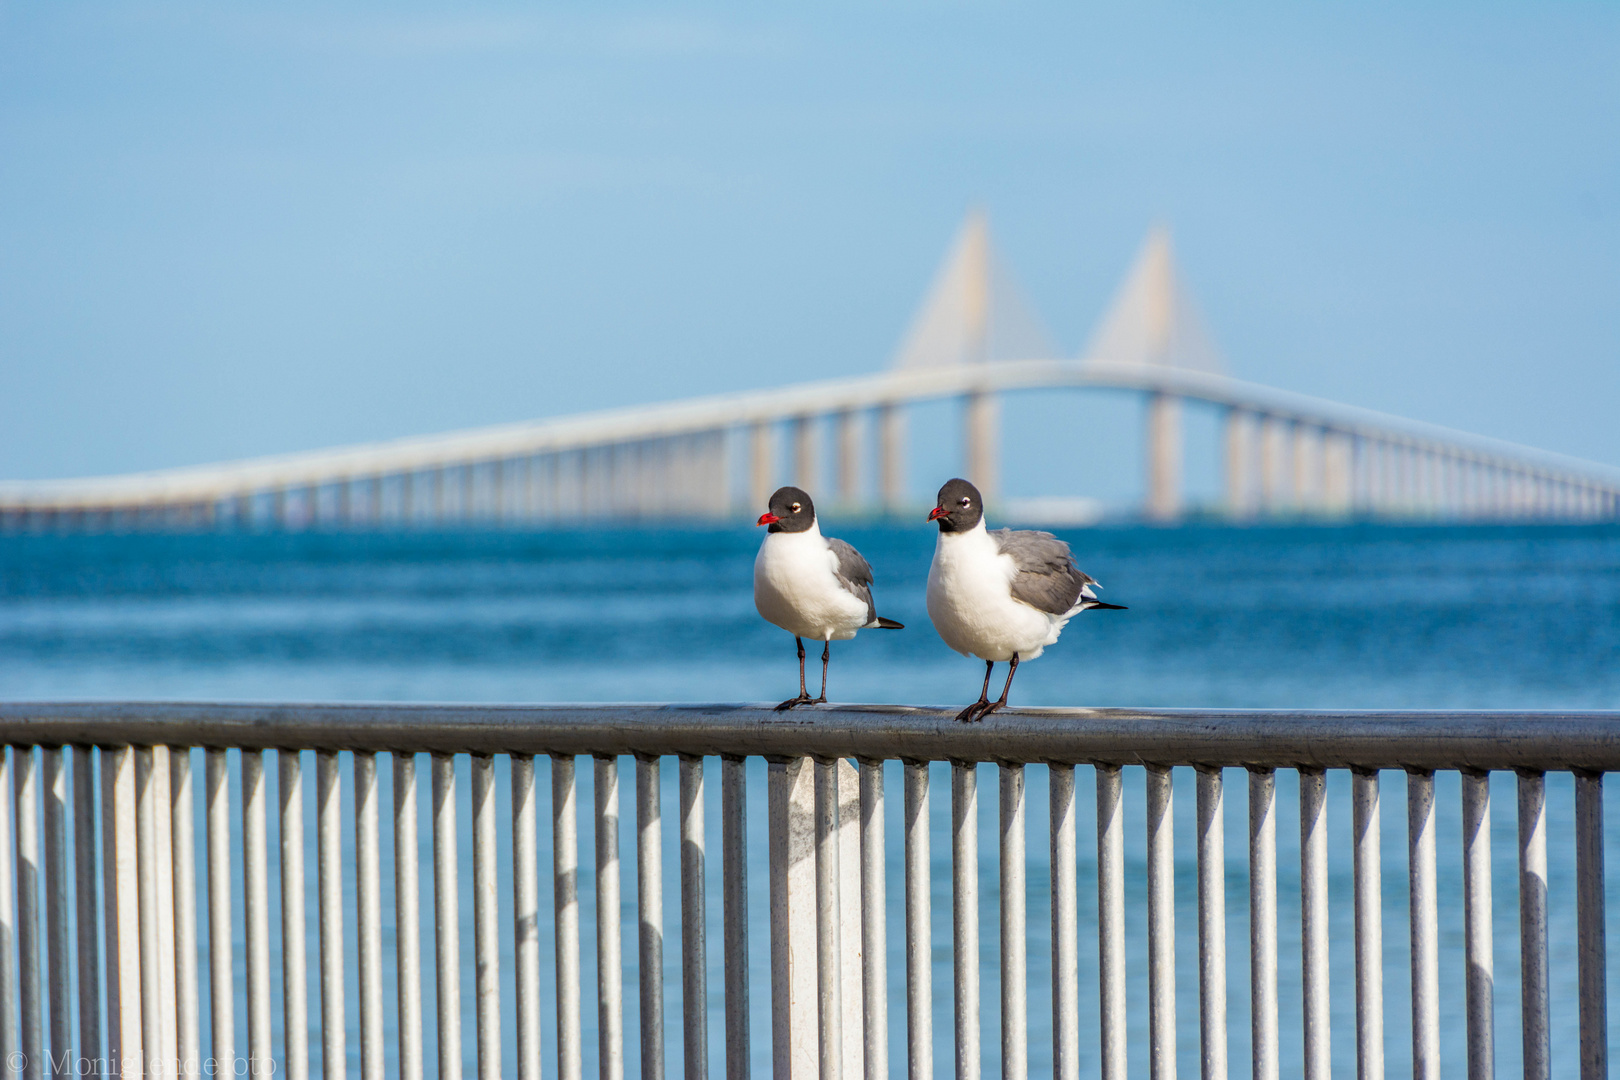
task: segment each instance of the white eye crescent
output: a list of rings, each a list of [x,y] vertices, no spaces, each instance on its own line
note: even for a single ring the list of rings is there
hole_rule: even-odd
[[[790,505],[790,511],[795,513],[800,511],[801,507],[801,503],[795,502]]]
[[[971,501],[969,497],[963,497],[958,501],[962,507],[966,507],[970,505]]]

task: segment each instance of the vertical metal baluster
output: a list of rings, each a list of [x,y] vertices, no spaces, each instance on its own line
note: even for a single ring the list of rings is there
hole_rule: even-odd
[[[14,886],[13,831],[11,827],[11,777],[10,758],[4,745],[0,745],[0,1056],[0,1060],[10,1061],[13,1054],[19,1052],[18,1009],[18,977],[14,947],[16,943],[16,921],[14,905]],[[116,997],[111,1006],[116,1014]]]
[[[1097,812],[1098,917],[1100,1005],[1099,1013],[1102,1080],[1127,1080],[1127,1044],[1125,991],[1126,987],[1124,923],[1122,778],[1119,766],[1097,765],[1095,769]]]
[[[1461,776],[1464,848],[1467,1036],[1468,1080],[1490,1080],[1494,1075],[1494,970],[1492,916],[1491,845],[1489,774],[1483,771],[1465,770]]]
[[[338,752],[320,749],[316,754],[318,900],[322,1054],[323,1080],[333,1080],[347,1075],[344,967],[342,854],[341,849],[341,785]]]
[[[421,993],[419,850],[416,784],[416,757],[414,753],[396,751],[392,754],[394,774],[394,864],[396,913],[396,963],[398,1015],[398,1066],[401,1080],[421,1080],[423,1073],[423,1039]]]
[[[473,810],[473,858],[476,1020],[478,1045],[478,1071],[480,1080],[497,1080],[501,1075],[500,1000],[497,882],[498,858],[496,847],[496,787],[493,756],[473,754],[471,758],[471,775]]]
[[[41,752],[43,761],[45,846],[44,855],[46,921],[47,927],[47,973],[50,1003],[50,1052],[57,1061],[69,1063],[63,1071],[74,1073],[71,1028],[72,963],[69,942],[71,909],[67,860],[67,779],[62,747],[44,747]]]
[[[884,823],[884,762],[866,758],[860,762],[862,933],[864,1025],[863,1063],[865,1080],[880,1080],[888,1075],[888,1042],[885,850]]]
[[[706,1077],[708,1073],[707,1044],[707,998],[705,920],[705,871],[702,757],[681,756],[680,761],[683,1027],[684,1031],[685,1077]]]
[[[456,783],[454,755],[435,753],[432,757],[433,841],[436,973],[436,1009],[438,1057],[439,1080],[460,1080],[462,1066],[459,937],[457,844],[456,827]],[[577,1074],[563,1080],[578,1080]]]
[[[1413,1080],[1439,1080],[1438,935],[1435,853],[1433,773],[1424,771],[1408,771],[1409,897],[1412,1002]]]
[[[163,1024],[159,954],[155,790],[152,774],[152,748],[143,747],[136,750],[136,825],[140,938],[139,952],[143,1043],[145,1050],[145,1073],[163,1077]]]
[[[297,750],[279,749],[277,753],[280,809],[280,842],[284,1058],[282,1065],[289,1080],[304,1080],[308,1075],[307,959],[306,952],[303,808],[301,756]]]
[[[1070,764],[1049,765],[1051,898],[1053,1069],[1054,1080],[1078,1080],[1079,1054],[1077,905],[1074,767]]]
[[[1357,1007],[1357,1046],[1358,1080],[1382,1080],[1384,1071],[1383,1050],[1382,951],[1379,779],[1376,771],[1356,770],[1353,774],[1354,882]]]
[[[232,844],[230,822],[229,777],[227,750],[209,747],[205,752],[206,817],[208,866],[209,951],[211,1036],[209,1053],[217,1069],[235,1069],[233,945],[231,891]],[[103,750],[101,764],[104,784],[109,773],[108,751]],[[106,815],[109,806],[103,802],[103,831],[110,829]],[[114,947],[109,942],[109,958]]]
[[[91,747],[80,745],[73,748],[74,833],[77,969],[79,1053],[93,1059],[103,1055],[100,1018],[100,950],[98,933],[97,850],[94,765]],[[0,930],[0,950],[8,947]],[[0,862],[4,862],[4,852],[0,850]],[[0,818],[0,832],[5,823]]]
[[[1000,928],[1001,976],[1001,1041],[1002,1075],[1005,1080],[1024,1080],[1028,1073],[1027,988],[1027,902],[1025,872],[1025,777],[1023,764],[1005,763],[999,767],[1000,791]]]
[[[722,875],[724,942],[726,1063],[726,1080],[747,1080],[750,1073],[749,990],[746,761],[743,757],[722,757]]]
[[[1277,975],[1278,971],[1276,857],[1275,772],[1268,768],[1252,768],[1249,772],[1249,809],[1251,1028],[1253,1052],[1252,1080],[1277,1080],[1280,1071]]]
[[[1546,1080],[1550,1075],[1550,1043],[1548,1013],[1548,986],[1545,812],[1544,774],[1538,772],[1519,772],[1518,777],[1518,824],[1520,879],[1521,991],[1524,1075],[1527,1080]]]
[[[32,1079],[43,1075],[43,1047],[39,923],[40,858],[39,821],[39,793],[34,748],[17,746],[12,749],[15,778],[17,937],[19,960],[20,1050],[23,1055],[22,1076]]]
[[[1173,806],[1172,769],[1148,764],[1146,771],[1148,858],[1150,1045],[1150,1075],[1153,1080],[1175,1080],[1176,1061]]]
[[[980,1073],[980,1038],[978,860],[978,821],[976,791],[976,765],[971,762],[952,761],[953,851],[953,908],[956,1080],[978,1080]]]
[[[908,1080],[932,1080],[932,977],[929,788],[929,762],[907,760],[904,765],[905,831],[905,890],[908,1048]]]
[[[170,784],[171,772],[168,747],[163,744],[151,748],[152,829],[155,870],[154,892],[156,901],[154,912],[157,929],[157,948],[153,957],[158,976],[158,1029],[162,1040],[154,1058],[149,1047],[149,1060],[155,1060],[155,1070],[162,1076],[174,1076],[179,1056],[174,938],[173,849]]]
[[[640,1024],[641,1066],[642,1080],[664,1080],[663,1021],[663,918],[660,760],[656,757],[637,757],[637,824]]]
[[[574,780],[575,764],[572,756],[552,755],[552,779],[555,931],[557,967],[558,1080],[580,1080],[582,1067],[580,1000],[579,911],[578,884],[577,814]]]
[[[1227,1026],[1225,914],[1224,799],[1222,772],[1219,768],[1199,767],[1197,774],[1201,1071],[1202,1080],[1224,1080],[1227,1074]]]
[[[1325,805],[1325,772],[1320,769],[1299,769],[1300,790],[1302,963],[1304,1080],[1331,1080],[1331,1043],[1329,981],[1327,835]]]
[[[619,820],[618,762],[615,756],[600,756],[593,759],[595,804],[597,993],[599,1075],[605,1080],[622,1080],[624,1069],[623,1023],[623,974],[620,926],[621,910],[621,890],[619,848]]]
[[[271,1040],[271,1021],[266,814],[263,769],[263,750],[245,749],[241,751],[243,827],[243,850],[246,946],[249,1073],[261,1074],[275,1069]]]
[[[379,815],[375,753],[355,751],[351,756],[353,765],[356,876],[357,952],[359,982],[361,1075],[364,1080],[380,1080],[383,1075],[383,1035]]]
[[[194,798],[190,747],[170,748],[170,771],[177,1019],[177,1038],[180,1076],[202,1076],[196,902],[197,896],[195,858]]]
[[[1581,1056],[1580,1073],[1582,1080],[1596,1080],[1607,1076],[1606,948],[1603,830],[1603,773],[1580,771],[1575,773],[1577,898]]]
[[[510,757],[514,901],[514,929],[518,1060],[517,1067],[519,1080],[541,1080],[541,1055],[539,907],[534,762],[532,755],[513,753]]]
[[[820,1080],[840,1080],[842,1060],[842,1029],[841,963],[843,955],[840,920],[841,901],[840,892],[838,759],[817,760],[815,764],[816,867],[818,998]]]
[[[129,1062],[132,1072],[143,1067],[140,948],[139,887],[137,856],[135,749],[130,746],[103,748],[100,753],[104,858],[104,890],[109,1056],[117,1063]],[[228,863],[222,863],[223,872],[228,875]]]

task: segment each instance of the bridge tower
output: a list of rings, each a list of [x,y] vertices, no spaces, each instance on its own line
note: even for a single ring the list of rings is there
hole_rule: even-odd
[[[900,372],[964,366],[982,366],[1002,361],[1038,359],[1056,355],[1051,338],[992,246],[987,219],[980,209],[969,212],[896,354],[891,368]],[[988,502],[999,496],[999,406],[989,386],[969,390],[962,400],[964,475],[979,488]],[[898,437],[886,454],[884,471],[886,494],[891,473],[894,490],[899,488]]]
[[[1224,375],[1224,366],[1176,271],[1168,228],[1156,226],[1149,234],[1125,280],[1083,354],[1085,360],[1180,369]],[[1181,398],[1162,389],[1148,394],[1146,425],[1146,513],[1155,520],[1173,521],[1182,513],[1182,461]],[[1234,412],[1231,423],[1238,426],[1229,432],[1229,446],[1243,444],[1247,420]]]

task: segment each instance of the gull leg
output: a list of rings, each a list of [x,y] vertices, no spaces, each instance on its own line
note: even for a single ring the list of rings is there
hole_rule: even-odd
[[[798,697],[784,701],[775,707],[775,711],[783,711],[791,709],[800,704],[809,703],[812,699],[808,696],[805,678],[805,662],[806,654],[801,638],[795,637],[797,649],[799,669],[800,692]]]
[[[958,722],[972,722],[980,719],[984,710],[989,708],[988,691],[994,661],[987,661],[984,683],[980,698],[975,702],[960,712],[957,717]]]
[[[815,699],[813,703],[826,703],[826,691],[827,673],[830,654],[830,638],[824,645],[824,649],[822,659],[822,667],[823,665],[820,697]]]
[[[1018,657],[1016,653],[1011,657],[1009,673],[1003,691],[998,700],[984,709],[980,714],[979,719],[1001,709],[1006,705],[1008,692],[1019,663]]]

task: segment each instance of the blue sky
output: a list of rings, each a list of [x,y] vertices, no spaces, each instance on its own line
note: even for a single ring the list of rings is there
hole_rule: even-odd
[[[1185,5],[829,5],[812,8],[303,4],[0,4],[0,477],[51,477],[158,467],[416,433],[877,369],[886,363],[966,208],[985,207],[1002,252],[1065,349],[1078,351],[1151,222],[1172,226],[1184,275],[1235,375],[1611,463],[1620,455],[1620,6],[1245,4],[1217,13]],[[1123,495],[1135,482],[1135,402],[1096,395],[1009,402],[1008,490]],[[955,426],[943,405],[914,422],[917,484],[953,466]],[[1202,462],[1206,432],[1194,419],[1188,448]]]

